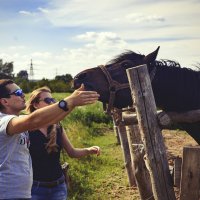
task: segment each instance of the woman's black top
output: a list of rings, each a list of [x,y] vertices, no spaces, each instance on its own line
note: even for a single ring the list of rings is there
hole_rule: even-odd
[[[59,151],[55,152],[48,153],[45,147],[49,140],[40,130],[29,131],[30,141],[30,145],[29,149],[32,160],[33,172],[33,180],[40,181],[48,182],[50,181],[54,181],[61,177],[63,175],[62,170],[60,163],[61,140],[61,136],[62,132],[57,130],[57,140],[58,150]]]

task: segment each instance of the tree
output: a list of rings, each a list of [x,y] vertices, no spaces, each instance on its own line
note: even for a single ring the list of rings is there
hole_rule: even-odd
[[[11,79],[15,76],[12,74],[13,70],[13,62],[11,62],[7,63],[7,62],[3,64],[3,60],[1,58],[0,60],[0,78],[9,78]]]
[[[17,73],[17,78],[28,80],[28,74],[27,70],[21,70],[21,71]]]
[[[55,78],[55,80],[61,80],[65,82],[66,83],[71,83],[72,79],[73,81],[73,76],[72,78],[71,74],[67,74],[65,75],[57,75]]]

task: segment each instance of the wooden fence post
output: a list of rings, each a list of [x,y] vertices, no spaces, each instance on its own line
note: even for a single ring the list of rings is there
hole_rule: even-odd
[[[127,173],[129,181],[129,185],[132,186],[136,186],[136,183],[134,173],[134,169],[132,165],[130,151],[128,141],[126,130],[126,129],[122,121],[122,115],[121,111],[118,110],[113,113],[114,117],[116,118],[118,122],[117,123],[117,127],[120,140],[121,146],[121,147],[123,151],[125,166]]]
[[[113,123],[113,127],[115,135],[117,140],[117,144],[120,144],[120,139],[118,130],[117,125],[116,117],[115,116],[114,117],[115,113],[112,114]]]
[[[183,148],[183,157],[182,166],[181,183],[181,187],[180,200],[199,200],[200,198],[200,154],[200,146],[190,147],[189,146]]]
[[[181,170],[182,162],[182,158],[178,157],[176,159],[175,157],[174,164],[174,186],[178,188],[180,188],[181,178]]]
[[[136,110],[140,131],[145,148],[145,150],[147,157],[146,159],[147,167],[150,173],[151,180],[154,197],[157,200],[175,200],[175,194],[173,188],[172,178],[170,175],[168,163],[163,139],[157,120],[157,111],[154,98],[150,80],[148,73],[147,65],[142,65],[137,67],[127,69],[127,73],[129,81],[132,94],[133,100],[136,106]]]
[[[134,173],[136,181],[140,196],[141,200],[154,200],[150,178],[150,176],[145,164],[144,159],[145,152],[144,151],[144,146],[142,143],[138,125],[128,125],[130,126],[126,126],[126,128],[129,144],[131,155],[132,164],[134,169]]]

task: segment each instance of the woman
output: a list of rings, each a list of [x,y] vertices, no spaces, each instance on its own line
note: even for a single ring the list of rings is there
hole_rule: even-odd
[[[80,148],[82,149],[74,148],[70,142],[64,130],[60,124],[55,124],[47,127],[43,127],[37,130],[33,130],[29,132],[30,140],[30,148],[29,148],[32,160],[33,172],[33,180],[34,178],[32,189],[32,200],[66,200],[67,196],[67,190],[64,177],[60,163],[60,153],[62,148],[64,148],[70,157],[78,158],[92,154],[100,155],[100,149],[98,146],[94,146],[87,148]],[[42,108],[51,104],[55,103],[55,99],[52,97],[50,89],[47,87],[43,87],[33,91],[27,104],[27,112],[31,113],[38,109]]]

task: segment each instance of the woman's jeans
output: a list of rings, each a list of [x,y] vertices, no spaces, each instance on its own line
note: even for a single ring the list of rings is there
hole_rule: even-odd
[[[51,188],[39,186],[37,185],[33,185],[32,188],[32,196],[31,200],[66,200],[67,198],[67,191],[66,184],[65,182]]]

